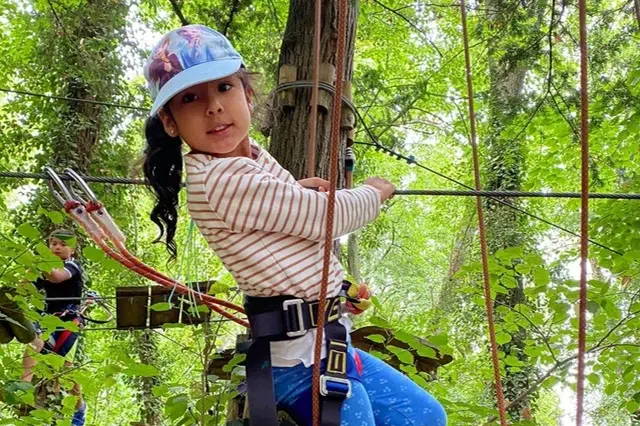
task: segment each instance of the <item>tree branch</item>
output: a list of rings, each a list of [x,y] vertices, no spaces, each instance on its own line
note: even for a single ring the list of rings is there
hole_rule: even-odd
[[[547,347],[549,351],[551,356],[557,365],[558,360],[553,349],[550,344],[546,335],[540,330],[538,326],[531,321],[528,317],[521,312],[506,304],[496,300],[495,303],[496,303],[509,309],[513,312],[517,313],[527,321],[535,330],[540,336]]]
[[[637,21],[639,30],[640,30],[640,0],[634,0],[634,11],[635,17]]]
[[[229,28],[232,23],[234,17],[237,12],[238,12],[240,0],[234,0],[232,5],[228,19],[223,28],[222,33],[226,36]]]
[[[180,21],[183,26],[190,25],[189,21],[185,18],[177,1],[178,0],[169,0],[171,4],[173,9]]]
[[[568,367],[569,364],[577,359],[578,355],[577,354],[564,359],[558,362],[528,388],[520,394],[505,407],[505,410],[508,410],[516,405],[534,391],[547,379],[555,372],[559,369]],[[618,343],[602,346],[600,346],[601,341],[590,349],[586,350],[586,354],[605,351],[606,350],[618,347],[640,347],[640,344],[632,343]],[[487,420],[486,424],[489,424],[496,420],[497,416],[492,416]]]
[[[443,55],[436,45],[425,35],[423,31],[418,28],[416,24],[415,24],[405,16],[398,11],[397,9],[393,9],[387,6],[378,0],[374,0],[375,3],[379,5],[384,9],[392,13],[397,16],[403,20],[418,32],[422,37],[437,53],[442,59]]]

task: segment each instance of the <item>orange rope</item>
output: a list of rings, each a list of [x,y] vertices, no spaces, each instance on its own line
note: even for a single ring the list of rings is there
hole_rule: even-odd
[[[317,133],[318,96],[319,88],[319,75],[320,53],[321,23],[322,0],[315,0],[314,19],[315,24],[313,46],[314,57],[313,76],[313,84],[311,93],[310,124],[310,135],[307,147],[307,178],[316,176],[315,167],[315,161]]]
[[[580,254],[581,258],[580,285],[578,352],[577,392],[577,407],[576,422],[578,426],[582,425],[584,406],[585,353],[586,347],[586,324],[587,302],[587,272],[588,250],[588,237],[589,229],[588,224],[589,202],[589,146],[588,101],[588,69],[586,0],[579,0],[580,51],[580,74],[581,96],[581,220]]]
[[[489,276],[486,234],[484,224],[484,216],[482,202],[482,198],[477,195],[476,200],[480,238],[484,284],[484,293],[485,305],[488,321],[491,350],[498,407],[501,425],[507,426],[505,403],[501,381],[500,373],[500,369],[493,314],[493,302],[491,298],[490,280]],[[473,160],[475,187],[477,191],[481,190],[476,128],[471,71],[467,25],[467,20],[465,0],[460,1],[466,71],[466,80],[468,96],[468,102],[470,126],[470,140],[473,152]]]
[[[329,170],[330,191],[328,197],[328,202],[322,278],[319,300],[317,332],[315,346],[313,372],[312,407],[313,425],[319,426],[320,418],[319,384],[320,378],[320,362],[323,339],[323,334],[325,321],[324,314],[326,307],[327,290],[329,278],[329,270],[333,240],[333,230],[335,203],[335,198],[338,176],[338,151],[340,140],[341,108],[342,104],[342,90],[345,50],[347,0],[339,0],[338,13],[338,28],[336,62],[336,90],[333,98],[331,132],[330,138],[331,144]],[[317,20],[315,25],[319,27],[319,23]]]

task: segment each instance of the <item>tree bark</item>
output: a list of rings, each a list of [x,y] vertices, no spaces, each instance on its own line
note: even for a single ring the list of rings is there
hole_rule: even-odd
[[[306,177],[307,143],[310,132],[309,125],[311,88],[306,88],[290,89],[294,92],[295,104],[291,106],[285,105],[280,95],[276,96],[272,107],[274,120],[270,135],[270,152],[297,180]],[[279,66],[288,65],[296,67],[298,81],[311,81],[313,74],[313,44],[314,18],[314,2],[307,0],[290,0],[289,14],[280,53]],[[329,63],[335,66],[337,45],[337,11],[339,0],[323,1],[321,37],[321,63]],[[327,109],[319,108],[317,126],[316,175],[327,179],[329,172],[331,109],[330,103]],[[348,1],[345,70],[340,77],[349,82],[353,75],[353,57],[359,1]],[[341,138],[339,176],[343,177],[344,151],[346,140],[346,132],[342,131]]]
[[[163,426],[163,419],[162,404],[160,400],[153,395],[153,388],[161,382],[157,376],[140,378],[138,398],[140,402],[140,407],[141,421],[148,426]],[[136,347],[140,362],[149,365],[156,365],[157,343],[153,335],[151,330],[144,330],[139,333],[136,340]]]
[[[488,55],[490,78],[489,129],[486,141],[487,150],[486,169],[486,190],[521,190],[525,166],[523,137],[515,139],[504,136],[505,131],[524,109],[526,100],[523,94],[525,76],[541,51],[539,46],[530,47],[530,41],[539,37],[539,31],[547,0],[537,0],[525,9],[518,5],[514,15],[514,3],[506,0],[488,0],[486,6],[489,25],[496,29],[507,26],[500,40],[489,42]],[[491,254],[501,249],[526,245],[524,232],[526,224],[518,213],[488,198],[485,203],[488,249]],[[512,400],[529,386],[532,379],[532,369],[527,365],[516,372],[507,367],[503,381],[504,393],[507,400]],[[523,328],[512,335],[512,341],[500,346],[500,350],[515,357],[528,364],[528,357],[524,352],[527,333]],[[518,284],[506,294],[498,294],[495,302],[512,307],[525,302],[522,276],[515,272],[515,262],[512,266]],[[525,398],[509,410],[513,419],[519,419],[522,413],[528,411],[531,398]],[[521,202],[516,199],[505,199],[510,203],[517,206]],[[525,41],[520,39],[526,34]]]

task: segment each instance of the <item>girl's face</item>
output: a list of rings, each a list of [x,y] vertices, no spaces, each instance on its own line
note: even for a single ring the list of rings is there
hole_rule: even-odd
[[[178,136],[195,151],[214,155],[218,157],[231,157],[244,156],[251,157],[251,149],[248,134],[250,125],[252,105],[249,96],[246,92],[240,78],[236,74],[219,80],[202,83],[188,88],[174,96],[158,113],[166,131],[169,135]]]

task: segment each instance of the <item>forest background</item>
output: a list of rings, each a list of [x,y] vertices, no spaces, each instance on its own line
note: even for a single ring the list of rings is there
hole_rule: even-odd
[[[271,94],[291,42],[311,40],[308,0],[0,0],[0,171],[40,172],[46,164],[101,176],[140,176],[138,159],[144,146],[142,127],[150,103],[141,73],[145,58],[161,34],[184,23],[202,23],[225,33],[244,57],[249,68],[257,74],[259,112],[252,136],[274,153],[292,152],[306,145],[306,137],[275,138],[284,122],[278,108],[283,97]],[[495,414],[474,199],[469,197],[397,196],[384,208],[379,220],[341,242],[344,263],[352,277],[369,284],[375,294],[374,307],[355,322],[358,327],[371,324],[392,329],[397,339],[416,344],[412,335],[424,338],[454,361],[439,369],[436,377],[417,371],[413,354],[390,345],[382,356],[398,358],[405,373],[445,404],[451,425],[479,425]],[[465,189],[428,168],[472,187],[473,181],[459,5],[445,1],[352,0],[349,25],[351,52],[347,74],[353,85],[353,101],[363,119],[355,128],[356,184],[371,175],[385,176],[402,189]],[[471,53],[484,189],[534,191],[578,191],[580,182],[578,4],[573,0],[488,0],[468,3]],[[509,401],[527,393],[508,410],[514,425],[574,425],[577,334],[579,199],[505,198],[510,206],[489,199],[485,200],[495,312],[504,388]],[[142,331],[85,330],[79,368],[62,374],[64,386],[72,378],[82,383],[89,406],[88,425],[123,425],[136,421],[150,425],[224,424],[225,404],[233,393],[228,383],[202,371],[215,352],[233,346],[239,327],[219,323]],[[590,262],[586,424],[618,426],[640,424],[640,219],[637,200],[592,200],[590,216]],[[640,128],[639,10],[637,0],[592,0],[588,2],[590,69],[590,191],[640,193],[640,165],[637,135]],[[234,282],[191,225],[182,199],[178,236],[179,258],[171,264],[162,245],[152,243],[158,232],[148,217],[154,199],[143,186],[91,185],[127,235],[129,245],[141,259],[185,281],[217,280],[213,292],[240,301]],[[48,231],[64,222],[63,216],[42,181],[3,179],[0,189],[0,282],[8,288],[52,265],[41,242]],[[109,259],[82,237],[78,243],[93,289],[112,297],[116,287],[149,284]],[[0,406],[0,424],[66,424],[72,401],[17,419],[8,406]],[[0,346],[0,383],[6,391],[28,401],[30,394],[9,386],[19,375],[22,344]],[[60,360],[43,356],[38,373],[43,377],[59,376]],[[325,2],[326,30],[335,33],[335,0]],[[372,148],[375,143],[418,161],[418,166]],[[54,99],[50,95],[118,104],[112,106]],[[23,299],[24,304],[38,304],[36,296]],[[422,347],[422,356],[435,354]],[[19,90],[48,96],[24,95]],[[328,62],[336,56],[327,49]]]

